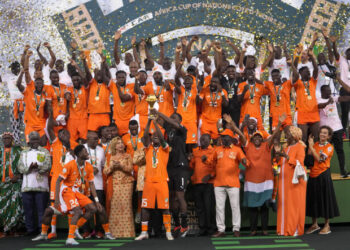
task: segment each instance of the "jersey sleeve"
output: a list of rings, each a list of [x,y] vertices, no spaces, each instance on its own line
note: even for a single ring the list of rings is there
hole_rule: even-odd
[[[71,164],[68,163],[64,165],[62,171],[59,176],[63,178],[64,179],[66,179],[70,173],[71,171]]]
[[[90,163],[87,163],[86,166],[86,181],[90,182],[94,181],[93,167],[92,166]]]
[[[238,85],[237,94],[240,95],[243,93],[244,87],[246,85],[244,81],[243,83],[241,83]]]

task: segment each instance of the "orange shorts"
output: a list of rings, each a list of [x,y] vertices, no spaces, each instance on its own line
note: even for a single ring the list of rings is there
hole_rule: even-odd
[[[76,207],[80,207],[82,208],[92,203],[92,201],[86,196],[77,191],[78,192],[74,192],[71,188],[67,187],[62,190],[62,197],[64,201],[67,208],[67,211],[69,211],[75,208]]]
[[[201,125],[200,130],[201,134],[210,134],[211,138],[213,139],[217,139],[219,136],[218,128],[217,127],[217,123],[215,122],[208,121],[204,119],[201,119]]]
[[[157,208],[160,209],[169,209],[169,194],[168,183],[166,182],[152,183],[154,182],[145,182],[142,196],[142,200],[141,207],[144,208],[154,209],[155,207],[155,201],[157,201]]]
[[[91,131],[97,131],[99,127],[104,126],[109,126],[110,124],[110,119],[109,114],[90,114],[88,120],[88,122],[87,129]]]
[[[187,133],[186,144],[196,144],[197,142],[197,134],[198,130],[197,125],[197,121],[190,121],[192,122],[183,121],[182,124],[187,130]]]
[[[302,124],[315,123],[320,121],[320,117],[318,112],[309,112],[307,113],[298,111],[297,114],[297,124],[304,125]]]
[[[128,133],[129,129],[129,120],[121,120],[117,119],[119,120],[115,120],[115,124],[117,125],[119,134],[121,136],[127,133]]]
[[[29,138],[28,137],[31,132],[35,131],[39,133],[40,137],[44,135],[45,135],[45,131],[44,130],[45,125],[44,123],[42,127],[34,126],[36,127],[32,126],[31,126],[27,124],[26,123],[25,128],[24,132],[27,143],[29,140]]]
[[[288,115],[283,123],[282,122],[281,130],[285,127],[291,125],[292,125],[292,116],[290,115]],[[276,116],[272,116],[272,130],[273,132],[276,128],[278,124],[279,115],[274,115]]]
[[[87,118],[85,119],[68,119],[67,125],[67,129],[70,133],[71,140],[76,141],[80,138],[85,139],[86,139],[88,128],[88,120]]]

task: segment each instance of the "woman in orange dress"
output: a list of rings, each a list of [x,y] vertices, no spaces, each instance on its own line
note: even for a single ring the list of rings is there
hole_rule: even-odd
[[[305,214],[306,204],[306,182],[303,178],[299,178],[297,184],[293,184],[292,182],[294,171],[298,161],[305,170],[304,164],[305,152],[305,144],[301,141],[302,137],[302,133],[301,129],[293,126],[291,126],[285,130],[288,145],[284,152],[279,152],[282,157],[282,163],[280,173],[278,191],[277,229],[277,235],[294,236],[304,235]]]
[[[133,185],[134,179],[132,175],[133,167],[131,156],[125,152],[125,145],[120,137],[115,137],[110,144],[110,149],[111,153],[110,164],[106,164],[104,170],[104,174],[113,176],[113,189],[109,219],[110,228],[112,235],[119,238],[122,237],[135,237],[134,223],[132,205],[132,201]]]

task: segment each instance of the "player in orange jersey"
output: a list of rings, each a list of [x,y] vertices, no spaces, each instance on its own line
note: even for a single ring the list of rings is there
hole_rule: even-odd
[[[162,209],[163,213],[163,221],[166,232],[166,236],[169,241],[174,239],[171,233],[171,216],[169,210],[169,194],[168,183],[167,165],[169,154],[169,147],[165,140],[157,123],[154,119],[153,122],[156,132],[150,136],[149,131],[152,120],[149,119],[145,129],[142,141],[145,147],[146,157],[146,169],[145,184],[142,197],[142,216],[141,220],[142,226],[141,225],[142,233],[134,240],[143,240],[149,238],[148,231],[148,223],[150,215],[150,209],[154,209],[156,204],[158,209]]]
[[[103,227],[105,231],[105,238],[113,240],[114,238],[109,231],[108,220],[104,209],[99,202],[94,184],[93,166],[89,162],[88,164],[89,154],[83,145],[79,145],[74,149],[74,153],[77,158],[71,161],[63,167],[62,171],[56,183],[55,192],[55,201],[54,206],[51,206],[46,209],[42,219],[42,233],[31,241],[47,240],[47,232],[53,214],[61,214],[61,212],[72,212],[73,214],[72,220],[69,226],[69,233],[66,241],[66,245],[78,245],[79,243],[74,239],[76,229],[84,225],[89,218],[97,211],[103,223]],[[90,191],[94,198],[95,204],[90,200],[87,195]],[[83,209],[85,210],[83,215]]]

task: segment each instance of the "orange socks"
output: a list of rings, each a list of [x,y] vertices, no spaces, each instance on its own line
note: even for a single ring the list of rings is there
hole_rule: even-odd
[[[71,223],[71,219],[72,221],[73,214],[68,213],[70,214],[66,215],[68,216],[68,225],[72,224]]]
[[[69,231],[68,238],[75,238],[75,235],[74,235],[77,228],[77,225],[74,225],[70,224],[69,227]]]
[[[42,229],[41,234],[43,235],[47,235],[47,234],[49,227],[48,225],[42,224]]]
[[[87,220],[83,217],[82,217],[78,220],[77,225],[77,227],[80,228],[85,224]]]
[[[148,230],[148,221],[142,221],[141,224],[141,228],[142,232],[147,232]]]
[[[57,215],[53,215],[52,218],[51,222],[51,226],[56,226],[57,220]]]
[[[166,230],[166,232],[171,232],[171,215],[169,214],[163,214],[163,223]]]
[[[102,224],[102,226],[104,230],[105,233],[110,233],[109,226],[109,225],[107,222],[106,224]]]

